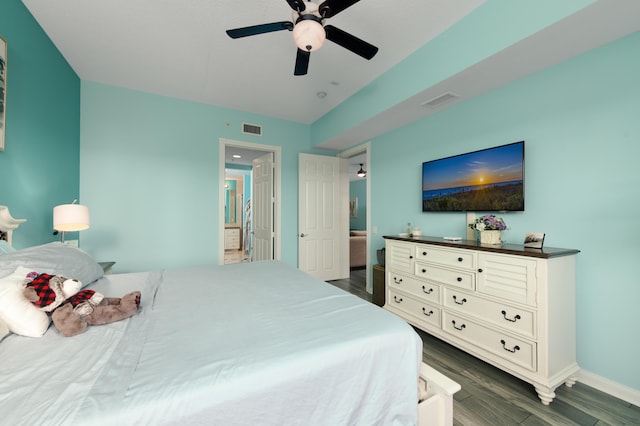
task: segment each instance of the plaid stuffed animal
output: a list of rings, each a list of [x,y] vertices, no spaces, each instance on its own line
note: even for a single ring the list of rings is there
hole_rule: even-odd
[[[24,289],[23,293],[27,299],[33,303],[37,308],[50,314],[70,298],[78,294],[82,286],[81,282],[75,279],[69,279],[60,275],[52,275],[44,273],[39,274],[34,272],[28,274],[26,279],[23,282]],[[103,296],[92,290],[84,290],[82,296],[86,301],[90,301],[95,304],[99,304]]]
[[[88,325],[101,325],[127,318],[135,314],[140,307],[140,291],[131,292],[121,298],[106,298],[101,294],[92,290],[80,290],[82,286],[78,280],[70,279],[59,275],[41,274],[31,272],[22,283],[24,296],[39,309],[51,315],[54,324],[61,334],[68,337],[78,334],[85,330]]]

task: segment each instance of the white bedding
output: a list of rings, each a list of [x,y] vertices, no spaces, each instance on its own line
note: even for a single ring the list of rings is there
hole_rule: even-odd
[[[0,411],[2,420],[14,425],[92,424],[271,425],[416,425],[417,421],[417,387],[422,345],[414,330],[394,315],[279,262],[256,262],[227,266],[104,276],[92,287],[108,296],[119,296],[136,289],[142,290],[141,312],[129,320],[88,329],[85,333],[71,338],[61,337],[53,327],[40,339],[9,335],[0,345]]]

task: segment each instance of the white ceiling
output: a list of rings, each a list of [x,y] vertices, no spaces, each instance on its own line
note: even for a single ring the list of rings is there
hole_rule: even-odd
[[[484,0],[402,0],[402,7],[392,0],[363,0],[326,21],[378,47],[378,55],[368,61],[329,41],[319,50],[311,54],[309,73],[305,76],[293,76],[296,51],[291,32],[283,31],[232,40],[224,30],[264,23],[291,20],[293,11],[285,0],[113,0],[105,1],[67,0],[22,0],[81,79],[241,110],[304,123],[312,123],[481,4]],[[320,90],[328,94],[323,100],[316,97]]]
[[[107,1],[67,0],[22,0],[81,79],[172,97],[225,107],[303,123],[312,123],[483,3],[483,0],[362,0],[326,22],[380,47],[379,53],[370,62],[330,42],[312,54],[307,76],[293,76],[296,48],[288,30],[233,40],[225,34],[226,29],[291,19],[291,9],[285,0],[111,0]],[[334,150],[344,149],[437,111],[636,31],[640,30],[640,0],[598,0],[588,7],[444,81],[419,93],[316,147]],[[423,102],[447,92],[455,93],[458,98],[437,108],[422,107]],[[328,95],[321,99],[316,94],[321,91]]]

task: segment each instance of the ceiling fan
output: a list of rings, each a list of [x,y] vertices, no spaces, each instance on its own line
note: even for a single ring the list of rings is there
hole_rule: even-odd
[[[292,21],[283,21],[256,25],[227,30],[226,33],[233,39],[284,30],[293,31],[293,38],[298,48],[294,71],[294,75],[303,75],[307,74],[311,52],[320,48],[326,39],[335,43],[368,60],[372,59],[376,55],[378,48],[332,25],[325,25],[325,20],[334,16],[361,0],[326,0],[319,4],[315,1],[293,0],[285,0],[293,10]]]

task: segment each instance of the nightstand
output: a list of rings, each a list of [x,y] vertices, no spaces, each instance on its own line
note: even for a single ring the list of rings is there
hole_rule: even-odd
[[[381,265],[377,264],[373,266],[373,303],[381,307],[385,305],[385,267]]]
[[[105,275],[108,275],[112,273],[112,268],[115,264],[117,262],[113,261],[108,261],[110,262],[98,262],[98,263],[102,268]]]

